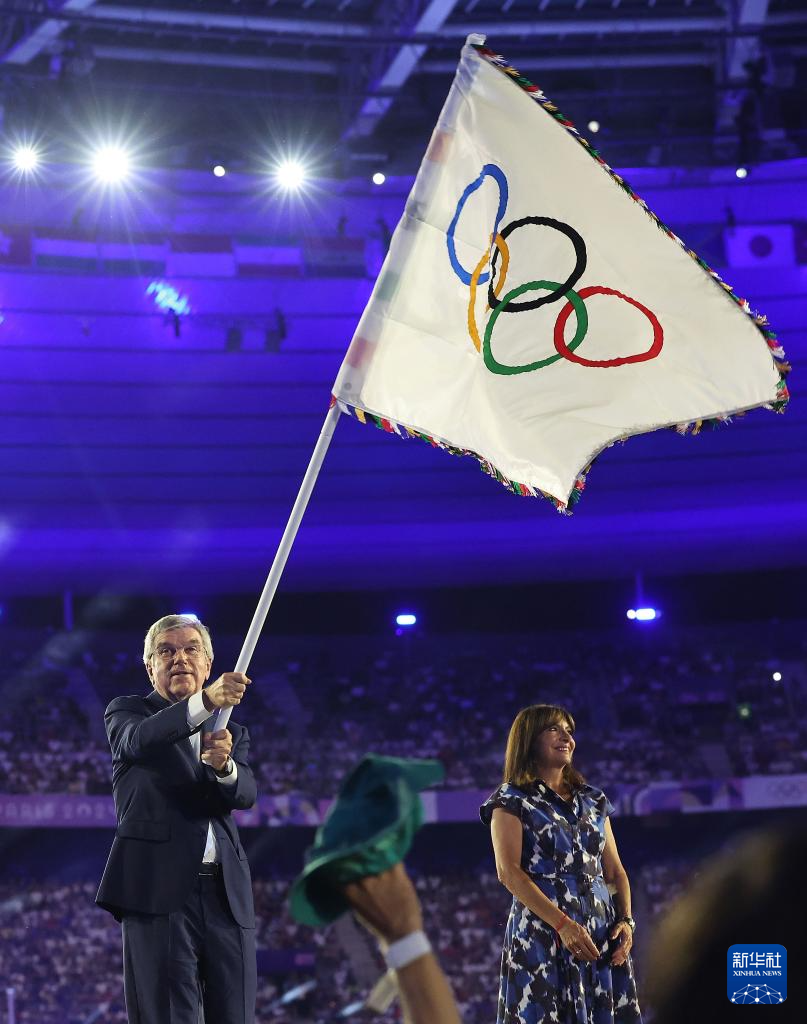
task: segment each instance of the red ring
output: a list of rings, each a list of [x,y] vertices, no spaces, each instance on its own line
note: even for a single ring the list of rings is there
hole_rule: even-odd
[[[564,336],[565,325],[573,310],[571,301],[562,309],[557,319],[554,330],[554,344],[557,352],[567,360],[589,367],[612,367],[654,359],[660,354],[663,344],[663,330],[659,321],[653,312],[636,300],[616,290],[602,286],[592,286],[577,291],[580,298],[584,300],[595,294],[615,295],[640,310],[649,320],[653,328],[653,341],[647,352],[604,360],[590,360],[578,355],[567,346]]]

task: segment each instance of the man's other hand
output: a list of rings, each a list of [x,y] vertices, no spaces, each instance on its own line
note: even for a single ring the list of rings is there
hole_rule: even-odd
[[[251,681],[244,673],[228,672],[222,675],[202,691],[204,703],[209,709],[211,705],[218,708],[238,705]]]
[[[202,734],[203,747],[201,756],[201,760],[217,771],[223,771],[232,749],[232,734],[226,729]]]

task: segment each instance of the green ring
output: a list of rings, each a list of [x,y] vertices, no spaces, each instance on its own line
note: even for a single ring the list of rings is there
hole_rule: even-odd
[[[560,353],[532,363],[515,366],[511,366],[498,362],[492,354],[491,339],[493,328],[498,317],[508,304],[526,292],[542,289],[553,291],[560,287],[560,283],[542,280],[526,283],[508,292],[499,302],[487,323],[483,340],[483,353],[485,365],[491,372],[503,375],[510,375],[527,372],[543,368],[556,362],[563,357]],[[588,319],[585,304],[576,291],[569,289],[564,296],[571,302],[577,317],[577,330],[573,339],[568,344],[568,349],[573,352],[584,340],[588,327]]]

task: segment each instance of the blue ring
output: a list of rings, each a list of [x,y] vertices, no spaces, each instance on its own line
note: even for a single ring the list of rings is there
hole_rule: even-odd
[[[460,216],[467,200],[475,191],[479,189],[487,176],[493,177],[499,187],[499,203],[493,230],[493,238],[495,239],[505,212],[508,200],[508,184],[504,172],[496,165],[488,163],[484,165],[478,177],[470,184],[466,188],[459,199],[454,216],[448,228],[446,239],[447,243],[449,259],[453,270],[464,284],[470,285],[472,275],[460,264],[456,254],[454,239],[454,233]],[[478,285],[487,282],[491,273],[487,271],[479,276]]]

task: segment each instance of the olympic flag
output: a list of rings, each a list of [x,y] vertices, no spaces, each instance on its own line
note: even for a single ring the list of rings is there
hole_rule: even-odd
[[[459,67],[385,261],[335,383],[332,394],[340,410],[403,436],[418,436],[456,454],[476,455],[483,468],[517,493],[547,496],[563,512],[575,503],[593,458],[616,440],[665,427],[697,431],[704,420],[723,419],[761,405],[781,411],[788,400],[783,353],[767,324],[665,226],[533,84],[483,45],[483,36],[471,36],[463,49]]]

